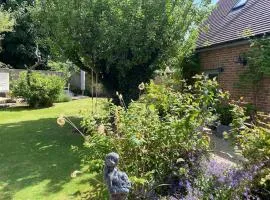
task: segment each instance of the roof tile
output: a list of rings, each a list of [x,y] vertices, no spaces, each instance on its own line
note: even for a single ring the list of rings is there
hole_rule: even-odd
[[[246,5],[236,10],[232,10],[233,7],[238,0],[219,0],[217,7],[213,10],[211,14],[204,24],[204,25],[208,27],[206,31],[202,31],[197,42],[197,48],[203,48],[216,45],[223,43],[230,42],[235,40],[244,39],[246,35],[260,35],[266,33],[270,33],[270,0],[248,0]]]

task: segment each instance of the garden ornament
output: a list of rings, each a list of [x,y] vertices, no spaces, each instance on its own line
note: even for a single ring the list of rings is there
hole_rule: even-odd
[[[124,200],[126,199],[130,189],[131,185],[131,184],[126,173],[125,172],[121,172],[117,167],[119,160],[119,155],[116,153],[112,152],[107,155],[105,159],[105,163],[104,176],[110,195],[110,200]]]

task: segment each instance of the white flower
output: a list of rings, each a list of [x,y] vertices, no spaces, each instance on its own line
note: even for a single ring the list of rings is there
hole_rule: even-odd
[[[72,171],[71,177],[74,178],[81,174],[82,174],[82,172],[77,170],[76,169],[73,173]]]
[[[142,91],[143,90],[145,89],[145,84],[142,82],[143,83],[139,84],[138,89]]]
[[[168,67],[166,67],[165,72],[165,74],[171,74],[172,72],[170,68]]]
[[[57,118],[57,124],[61,126],[62,128],[65,124],[65,118],[62,116],[61,116]]]
[[[105,127],[102,123],[101,125],[99,125],[97,130],[99,134],[100,134],[104,135],[105,133]]]

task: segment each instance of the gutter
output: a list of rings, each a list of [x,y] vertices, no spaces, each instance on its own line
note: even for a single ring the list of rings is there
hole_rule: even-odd
[[[207,51],[216,50],[224,48],[234,47],[236,46],[250,44],[250,40],[252,39],[259,38],[265,36],[269,36],[270,34],[270,33],[263,33],[265,34],[260,34],[253,36],[249,38],[243,38],[235,40],[224,42],[220,43],[205,47],[200,47],[195,49],[196,53],[205,52]]]

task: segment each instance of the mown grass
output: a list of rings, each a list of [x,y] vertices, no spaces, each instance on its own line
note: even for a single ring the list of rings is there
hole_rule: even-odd
[[[64,103],[59,103],[50,108],[38,109],[30,109],[25,107],[19,108],[10,108],[0,110],[0,199],[7,200],[11,199],[18,200],[58,200],[75,199],[74,194],[81,192],[88,191],[90,187],[89,181],[93,175],[85,173],[74,179],[69,175],[75,170],[82,170],[88,166],[81,165],[79,153],[71,150],[71,146],[77,146],[83,149],[83,140],[70,126],[66,125],[62,128],[57,125],[56,118],[61,114],[72,117],[76,124],[79,124],[79,114],[82,109],[89,112],[91,111],[91,99],[85,99]],[[100,99],[98,105],[103,104],[104,100]]]

